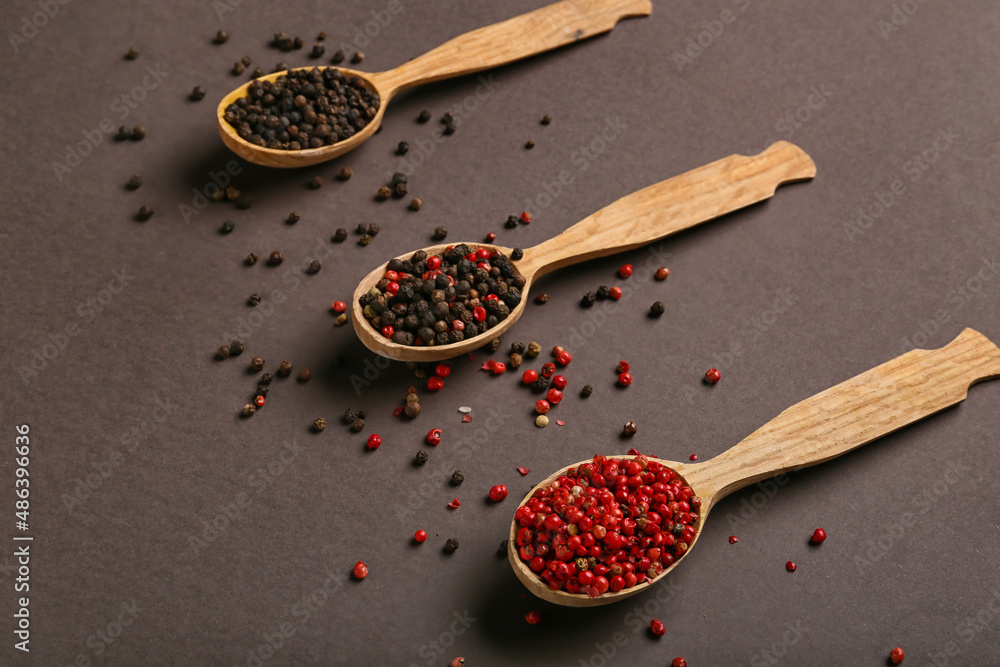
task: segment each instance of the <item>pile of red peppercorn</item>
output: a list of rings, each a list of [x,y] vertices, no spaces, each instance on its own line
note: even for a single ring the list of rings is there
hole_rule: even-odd
[[[547,486],[537,489],[532,496],[514,515],[520,527],[515,537],[519,557],[553,589],[596,597],[609,591],[618,592],[654,578],[684,556],[697,534],[701,501],[675,471],[640,455],[630,458],[595,457],[593,461],[568,470]]]
[[[474,249],[464,244],[449,247],[440,255],[428,255],[424,250],[418,251],[407,260],[393,259],[388,263],[386,272],[376,285],[359,299],[367,320],[387,338],[400,345],[444,345],[456,343],[484,332],[504,320],[521,301],[525,278],[516,270],[508,257],[498,251],[487,248]]]

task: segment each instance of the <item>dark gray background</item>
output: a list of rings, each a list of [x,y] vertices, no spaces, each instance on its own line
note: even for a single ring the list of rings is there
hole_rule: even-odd
[[[266,664],[441,665],[462,654],[470,665],[599,665],[617,638],[612,664],[664,665],[680,654],[692,665],[772,664],[762,652],[776,650],[787,665],[882,665],[894,645],[906,648],[908,664],[998,665],[998,414],[1000,382],[976,386],[965,404],[829,464],[735,494],[714,510],[698,549],[658,590],[618,605],[588,610],[558,609],[527,596],[505,562],[494,555],[519,497],[550,471],[598,452],[623,453],[631,445],[673,460],[717,455],[788,406],[916,346],[940,347],[968,325],[1000,341],[997,213],[1000,8],[988,1],[794,3],[759,0],[657,3],[653,14],[593,40],[493,72],[496,88],[410,176],[411,192],[426,202],[416,215],[398,201],[376,205],[371,195],[398,166],[395,143],[426,141],[438,125],[413,122],[423,107],[439,116],[476,92],[475,76],[418,89],[393,101],[380,136],[335,162],[291,173],[243,165],[235,183],[255,199],[249,211],[214,203],[185,223],[178,208],[232,159],[215,133],[215,101],[243,80],[227,71],[245,53],[269,72],[277,61],[307,65],[307,49],[285,55],[265,45],[276,30],[311,39],[323,29],[331,52],[389,2],[242,2],[221,17],[209,2],[94,3],[71,0],[26,43],[2,42],[3,122],[0,167],[2,299],[2,534],[13,536],[13,426],[28,423],[32,438],[31,656],[12,650],[13,556],[2,549],[2,662],[17,664],[245,664],[275,632],[289,634]],[[491,230],[510,247],[537,244],[622,195],[732,153],[755,153],[777,138],[798,142],[819,164],[815,181],[782,188],[773,200],[654,246],[560,271],[537,285],[552,301],[529,309],[505,339],[571,346],[568,398],[551,414],[566,426],[533,427],[533,400],[512,375],[492,379],[477,371],[483,359],[458,361],[443,393],[425,396],[416,423],[391,418],[413,376],[397,363],[355,393],[351,380],[375,361],[348,327],[334,329],[329,302],[348,298],[360,277],[386,258],[426,244],[435,225],[447,225],[452,240],[478,240]],[[403,10],[365,46],[364,70],[389,69],[462,32],[544,5],[540,0],[471,3],[402,1]],[[141,81],[149,65],[169,74],[123,121],[149,128],[141,143],[102,142],[61,180],[53,167]],[[313,369],[311,383],[277,380],[266,408],[249,421],[236,416],[255,386],[245,367],[253,354]],[[612,312],[578,307],[582,293],[615,282],[614,271],[624,262],[673,270],[666,284],[635,276]],[[247,336],[245,357],[216,363],[212,354],[250,313],[246,296],[275,290],[284,298]],[[537,199],[564,169],[574,181],[525,227],[504,231],[502,221]],[[372,454],[336,420],[347,406],[365,408],[384,445]],[[368,248],[326,242],[333,229],[376,221],[384,230]],[[674,60],[727,8],[737,16],[684,66]],[[18,0],[0,8],[2,32],[16,32],[40,5]],[[573,154],[597,138],[610,117],[627,127],[591,161]],[[444,441],[423,470],[409,465],[425,432],[443,427]],[[871,211],[897,181],[894,199],[866,228],[852,228],[860,206]],[[633,610],[643,605],[668,626],[665,638],[651,639]],[[241,265],[246,252],[285,252],[281,268]],[[632,362],[636,381],[628,391],[615,390],[613,368],[620,358]],[[490,485],[508,484],[511,498],[496,506],[483,502]],[[116,295],[102,291],[123,267],[130,280]],[[640,433],[628,444],[617,435],[627,419],[637,420]],[[372,569],[362,584],[347,577],[358,558]],[[320,251],[325,268],[312,278],[300,270]],[[805,545],[817,525],[831,535],[820,549]],[[457,466],[467,475],[457,492],[442,481]],[[44,347],[68,327],[77,332],[62,349]],[[713,365],[724,379],[710,390],[699,379]],[[145,225],[131,219],[142,203],[157,209]],[[655,322],[644,313],[659,298],[669,313]],[[887,33],[896,5],[915,12]],[[925,152],[934,162],[916,178],[913,159]],[[146,180],[136,193],[122,187],[135,170]],[[200,104],[185,99],[194,84],[209,90]],[[233,36],[223,47],[209,43],[220,26]],[[332,180],[344,164],[356,171],[348,184]],[[320,435],[307,430],[318,415],[332,424]],[[462,541],[454,556],[440,552],[448,536]],[[474,423],[460,424],[459,405],[473,406]],[[116,633],[119,619],[130,623],[110,645],[97,633]],[[418,527],[432,534],[420,548],[409,543]],[[25,376],[36,353],[55,357]],[[596,387],[587,403],[575,395],[584,382]],[[314,174],[328,181],[318,192],[304,188]],[[794,303],[779,313],[770,309],[781,294]],[[295,208],[304,218],[292,228],[282,221]],[[237,224],[229,237],[216,232],[226,218]],[[533,609],[544,615],[537,627],[522,620]],[[136,62],[121,59],[133,44],[142,53]],[[111,297],[98,313],[86,300]]]

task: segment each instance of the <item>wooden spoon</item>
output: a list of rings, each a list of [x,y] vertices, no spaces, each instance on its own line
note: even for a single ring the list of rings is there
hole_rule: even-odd
[[[288,168],[308,166],[330,160],[353,149],[370,137],[380,126],[387,104],[399,91],[419,85],[481,71],[529,57],[612,30],[621,19],[651,14],[651,0],[565,0],[514,18],[464,34],[392,70],[376,73],[366,73],[339,67],[343,72],[360,77],[381,97],[377,115],[358,133],[338,143],[314,149],[291,151],[263,148],[245,141],[224,118],[226,107],[247,94],[248,82],[230,93],[220,103],[217,110],[218,127],[222,139],[229,148],[248,161],[265,166]],[[281,71],[254,80],[265,82],[272,81],[286,73]]]
[[[774,144],[759,155],[749,157],[733,155],[633,193],[598,211],[557,236],[524,251],[523,258],[514,264],[526,280],[521,301],[502,322],[485,332],[458,343],[439,346],[409,346],[396,344],[374,329],[364,317],[359,300],[385,273],[387,262],[367,275],[360,283],[353,297],[353,325],[359,337],[366,346],[380,355],[404,361],[435,361],[454,357],[479,348],[508,329],[523,313],[530,288],[535,280],[553,270],[582,261],[630,250],[771,197],[781,184],[813,178],[817,170],[811,158],[797,146],[783,141]],[[511,248],[470,243],[471,248],[488,247],[510,256]],[[440,254],[448,245],[443,244],[424,248],[428,254]],[[398,258],[407,259],[412,252]]]
[[[1000,377],[1000,349],[980,333],[968,328],[944,348],[933,350],[913,350],[790,407],[729,450],[703,463],[682,463],[649,458],[675,470],[702,500],[696,543],[711,508],[729,494],[755,482],[829,460],[965,400],[971,384]],[[690,557],[686,554],[652,581],[592,599],[585,595],[551,590],[518,556],[516,544],[518,521],[512,521],[508,554],[517,577],[538,597],[560,605],[577,607],[606,605],[642,592],[662,580],[665,574]],[[559,470],[535,487],[520,504],[525,504],[537,488],[543,487],[571,468],[587,462],[583,461]],[[614,457],[631,459],[635,456]]]

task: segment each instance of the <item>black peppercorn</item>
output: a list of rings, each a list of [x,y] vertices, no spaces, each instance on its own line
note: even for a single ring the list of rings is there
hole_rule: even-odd
[[[659,301],[655,301],[650,308],[650,315],[653,317],[659,317],[665,313],[665,307],[663,303]]]
[[[548,125],[552,122],[552,118],[549,114],[545,114],[540,121],[542,125]]]
[[[502,558],[507,556],[509,545],[509,540],[505,539],[506,540],[501,541],[497,550],[497,556]]]
[[[280,363],[277,373],[279,377],[286,377],[290,375],[293,369],[293,366],[290,361],[284,360]]]
[[[133,141],[137,141],[142,140],[146,136],[147,132],[144,126],[138,125],[132,129],[131,138]]]
[[[418,466],[423,465],[427,461],[429,457],[426,451],[420,449],[415,456],[414,464]]]
[[[435,228],[432,239],[436,241],[440,241],[444,240],[447,236],[447,230],[444,226],[439,226]]]
[[[128,51],[124,54],[124,58],[128,60],[134,60],[138,57],[139,53],[134,47],[128,49]]]
[[[247,257],[245,258],[245,262],[248,266],[253,265],[258,261],[258,257],[256,254],[251,252],[252,253],[248,253]]]
[[[523,355],[526,349],[525,343],[518,341],[511,344],[510,349],[512,354],[519,354]]]
[[[510,215],[507,219],[504,224],[505,228],[512,229],[517,228],[518,224],[518,217],[514,215]]]
[[[387,186],[381,186],[378,190],[375,196],[376,201],[385,201],[391,197],[393,192],[391,188]]]
[[[364,233],[360,238],[358,243],[362,246],[366,246],[370,244],[372,240],[372,236],[368,233]]]
[[[361,63],[364,59],[365,56],[363,52],[359,51],[354,53],[351,59],[351,63],[356,64]]]
[[[367,233],[367,226],[359,223],[355,230],[355,233],[359,235],[363,235]]]
[[[605,285],[600,286],[596,292],[596,298],[599,300],[605,300],[609,298],[610,292],[610,288]]]
[[[234,221],[228,220],[222,224],[220,228],[219,233],[225,235],[230,233],[234,230],[235,226]]]
[[[592,395],[593,391],[593,387],[588,384],[581,389],[580,396],[583,398],[587,398]]]
[[[132,129],[127,126],[120,126],[117,131],[115,137],[116,141],[124,141],[130,139],[132,134]]]
[[[322,266],[320,260],[313,260],[306,269],[307,273],[311,274],[315,274],[319,272]]]
[[[265,361],[260,357],[256,356],[252,358],[250,366],[251,370],[258,372],[263,369]]]
[[[454,486],[459,486],[464,482],[465,478],[464,473],[460,470],[455,470],[451,477],[451,484]]]
[[[431,113],[425,109],[420,112],[417,118],[417,123],[424,123],[428,122],[431,118]]]
[[[244,343],[238,340],[233,340],[230,344],[230,352],[232,356],[237,356],[241,355],[245,351],[245,347]]]
[[[245,66],[241,61],[235,62],[231,72],[234,76],[242,74],[245,70]]]
[[[284,258],[283,254],[279,251],[273,251],[269,256],[268,260],[268,264],[274,266],[280,265],[283,262]]]
[[[534,148],[535,144],[534,140],[528,140],[525,145],[525,148],[530,150],[530,149]]]
[[[456,131],[456,127],[453,122],[449,122],[445,124],[443,132],[444,135],[452,135]]]
[[[343,167],[337,174],[336,178],[341,181],[346,181],[350,179],[353,175],[353,170],[349,167]]]
[[[229,357],[231,353],[229,346],[223,345],[218,348],[216,356],[221,360]]]
[[[359,418],[354,420],[351,424],[351,430],[356,433],[362,431],[365,426],[365,420]]]
[[[353,423],[358,417],[357,413],[353,408],[348,408],[345,412],[342,418],[344,423],[349,425]]]
[[[326,427],[326,420],[323,418],[317,418],[312,422],[312,427],[315,432],[322,432]]]
[[[205,97],[206,93],[205,89],[201,86],[195,86],[189,96],[190,101],[200,101]]]
[[[270,384],[273,379],[272,373],[264,373],[259,380],[260,384],[265,386]]]
[[[447,553],[453,553],[459,548],[459,544],[458,540],[453,538],[449,538],[446,542],[443,550]]]
[[[545,391],[548,387],[549,379],[541,375],[540,374],[534,383],[533,382],[532,388],[533,393],[540,393]]]
[[[229,36],[227,32],[223,30],[219,30],[213,40],[214,44],[223,44],[227,42],[229,38]]]
[[[406,141],[402,141],[397,145],[396,154],[401,156],[404,155],[409,151],[409,145]]]
[[[637,432],[637,427],[634,421],[628,421],[623,428],[623,433],[629,437],[634,436]]]
[[[298,222],[301,218],[300,213],[296,211],[292,211],[286,218],[286,224],[294,224]]]
[[[366,232],[369,235],[373,237],[379,233],[380,229],[378,225],[374,223],[368,225]]]
[[[126,185],[127,188],[131,190],[135,190],[139,188],[142,184],[143,180],[140,174],[137,173],[132,175]]]
[[[249,306],[254,307],[258,305],[261,302],[262,298],[258,293],[252,293],[249,297],[247,302]]]
[[[347,239],[348,234],[345,228],[338,228],[335,233],[331,238],[332,242],[336,243],[340,243]]]
[[[583,297],[581,301],[581,305],[586,308],[593,306],[597,299],[597,295],[593,292],[589,292]]]
[[[311,189],[317,189],[321,188],[323,184],[323,180],[321,176],[315,176],[307,182],[307,186]]]
[[[259,78],[265,75],[265,72],[260,67],[256,67],[251,74],[251,78],[254,79]]]
[[[139,209],[135,217],[139,221],[148,221],[152,217],[153,213],[153,209],[147,205],[142,205]]]
[[[446,125],[454,122],[455,118],[454,114],[450,111],[443,114],[440,120],[441,123]]]
[[[314,44],[310,53],[309,57],[314,59],[322,57],[325,53],[325,46],[320,43]]]
[[[523,258],[524,251],[519,248],[514,248],[512,251],[510,256],[513,261],[517,261]]]

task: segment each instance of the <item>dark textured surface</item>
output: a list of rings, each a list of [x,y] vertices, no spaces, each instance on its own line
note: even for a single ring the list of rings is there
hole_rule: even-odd
[[[682,654],[690,665],[882,665],[896,644],[914,665],[995,665],[1000,638],[998,382],[976,386],[964,404],[831,463],[792,475],[785,484],[739,491],[713,511],[697,551],[659,589],[627,603],[590,610],[557,609],[527,597],[505,561],[494,556],[519,497],[551,470],[596,453],[623,453],[630,445],[675,460],[716,455],[790,405],[915,346],[939,347],[968,325],[1000,341],[997,204],[1000,30],[997,4],[983,0],[900,2],[899,29],[889,32],[893,2],[782,3],[757,0],[657,3],[652,17],[623,23],[609,35],[493,72],[489,94],[447,140],[427,144],[440,115],[477,92],[476,76],[434,85],[394,100],[381,135],[336,162],[292,173],[243,166],[234,181],[255,200],[249,211],[214,203],[185,223],[179,208],[232,159],[216,135],[213,102],[244,79],[227,72],[244,53],[269,72],[278,61],[304,65],[316,31],[328,31],[328,55],[389,3],[243,1],[220,18],[210,3],[69,3],[15,53],[8,34],[0,48],[3,130],[0,144],[2,400],[4,535],[13,536],[13,426],[31,424],[31,654],[13,651],[14,559],[7,547],[0,562],[3,664],[254,664],[268,641],[280,647],[263,664],[442,665],[463,654],[471,665],[585,665],[618,664],[663,665]],[[402,366],[377,371],[349,327],[334,329],[329,302],[348,298],[358,279],[384,258],[427,244],[434,226],[444,224],[453,240],[476,240],[493,230],[504,245],[529,247],[631,191],[735,152],[754,153],[780,137],[800,144],[819,164],[817,180],[784,188],[773,200],[653,247],[559,271],[538,285],[552,300],[530,308],[506,339],[565,345],[574,353],[567,399],[550,415],[567,423],[541,430],[532,425],[533,400],[512,375],[491,379],[469,360],[458,361],[443,393],[423,397],[420,418],[405,424],[389,416],[414,379]],[[541,6],[541,1],[403,3],[403,10],[365,46],[364,70],[391,68],[458,33]],[[667,284],[633,276],[627,297],[596,327],[576,303],[627,261],[673,271]],[[425,201],[419,214],[371,198],[401,161],[392,153],[399,140],[435,147],[410,177],[410,192]],[[256,384],[246,369],[253,355],[313,370],[309,384],[277,379],[265,409],[248,421],[236,416]],[[67,174],[52,166],[106,118],[148,128],[142,143],[102,141]],[[338,420],[347,406],[365,408],[384,445],[372,454]],[[383,231],[368,248],[327,243],[334,229],[377,221]],[[244,356],[217,363],[212,354],[253,312],[267,315],[246,334]],[[142,84],[148,66],[168,74],[120,121],[114,101]],[[675,57],[727,8],[735,19],[723,29],[685,64]],[[16,32],[40,5],[18,0],[0,8],[2,32]],[[430,427],[444,428],[444,440],[421,470],[409,464]],[[304,37],[306,49],[286,55],[265,46],[276,30]],[[851,228],[859,207],[872,208],[895,187],[892,203],[865,228]],[[591,160],[581,154],[610,121],[623,129]],[[615,363],[630,359],[637,381],[625,392],[613,387]],[[280,268],[242,266],[246,252],[286,254]],[[667,635],[654,641],[635,612],[644,608],[667,623]],[[552,200],[537,199],[564,169],[573,182]],[[501,223],[527,207],[536,221],[510,232]],[[498,506],[485,503],[487,489],[507,483],[512,496]],[[372,574],[359,584],[347,576],[359,558]],[[817,525],[831,536],[819,549],[805,544]],[[698,381],[714,365],[724,376],[711,390]],[[630,444],[617,436],[629,418],[640,425]],[[301,271],[318,252],[325,266],[315,277]],[[457,492],[444,481],[456,467],[467,475]],[[669,310],[659,321],[644,315],[655,299]],[[145,203],[157,211],[144,225],[131,217]],[[134,193],[123,185],[138,170],[146,182]],[[221,47],[209,43],[220,26],[233,36]],[[472,405],[475,422],[462,425],[459,405]],[[195,84],[209,91],[201,103],[186,99]],[[332,178],[346,164],[356,173],[346,184]],[[409,538],[420,527],[432,537],[416,548]],[[413,122],[423,107],[435,113],[431,125]],[[266,296],[255,311],[244,304],[252,291]],[[319,415],[330,423],[321,435],[308,430]],[[544,621],[529,627],[522,617],[537,608]],[[449,536],[462,544],[452,556],[441,553]],[[327,180],[318,192],[304,186],[314,174]],[[588,402],[576,397],[585,382],[596,388]],[[934,161],[923,170],[912,160],[925,151]],[[216,232],[227,218],[237,225],[228,237]],[[303,214],[295,227],[283,224],[291,209]],[[357,396],[350,378],[370,376]],[[121,59],[134,44],[138,60]]]

